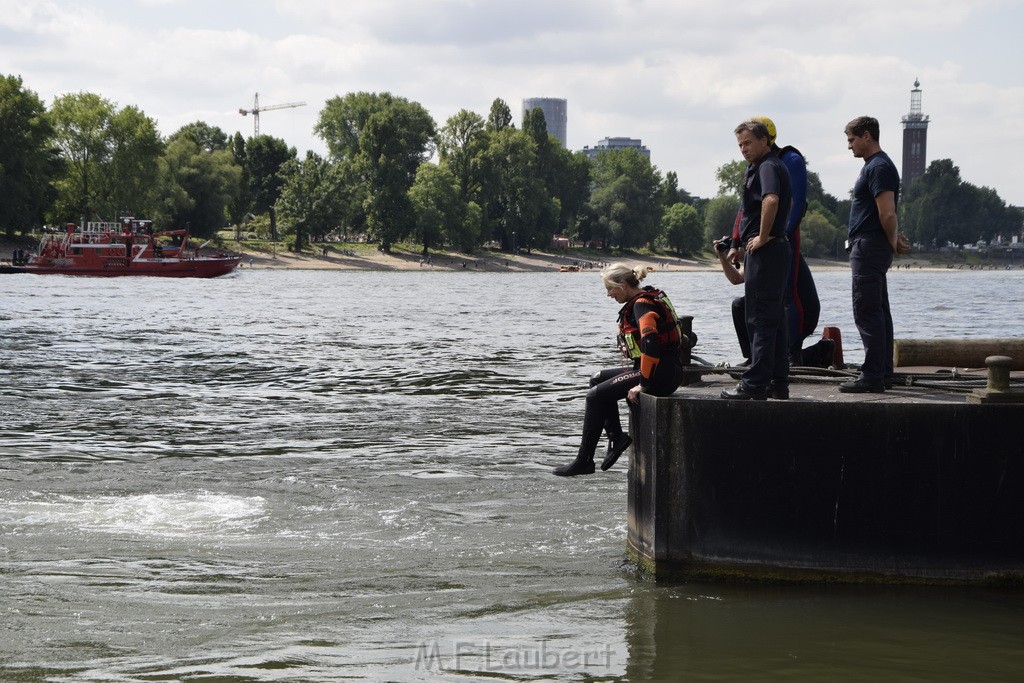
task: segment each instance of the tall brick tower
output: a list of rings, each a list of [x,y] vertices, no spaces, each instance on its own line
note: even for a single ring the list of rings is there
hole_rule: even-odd
[[[921,92],[919,79],[914,81],[914,88],[911,92],[911,103],[910,112],[902,118],[903,130],[902,187],[906,188],[910,186],[914,180],[924,174],[926,169],[927,133],[929,117],[921,113]]]

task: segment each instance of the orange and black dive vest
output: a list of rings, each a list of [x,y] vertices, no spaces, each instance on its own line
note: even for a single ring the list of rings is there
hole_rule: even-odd
[[[663,291],[650,287],[645,287],[642,292],[633,297],[620,309],[618,319],[619,327],[618,344],[620,350],[627,359],[636,360],[642,356],[641,343],[641,324],[634,316],[633,307],[637,300],[642,298],[651,304],[658,312],[657,339],[661,354],[671,354],[680,352],[683,336],[678,317],[671,302]]]

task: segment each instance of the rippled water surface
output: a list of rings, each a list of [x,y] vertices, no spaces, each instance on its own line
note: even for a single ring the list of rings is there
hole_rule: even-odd
[[[568,480],[551,476],[550,468],[572,457],[581,420],[583,388],[593,370],[616,364],[612,334],[616,307],[593,274],[370,273],[245,270],[219,280],[99,279],[7,275],[0,284],[0,681],[622,680],[759,679],[1013,680],[1024,667],[1024,597],[1013,591],[886,588],[657,585],[638,578],[624,559],[626,469]],[[895,272],[889,277],[898,337],[1019,336],[1024,328],[1024,272]],[[694,321],[702,359],[738,361],[728,310],[732,289],[719,273],[666,272],[651,276]],[[824,310],[821,323],[842,327],[847,361],[862,357],[849,311],[849,273],[816,273]]]

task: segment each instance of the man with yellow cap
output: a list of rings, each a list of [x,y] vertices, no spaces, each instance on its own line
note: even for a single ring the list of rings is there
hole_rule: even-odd
[[[777,143],[777,129],[773,121],[767,116],[755,116],[750,119],[765,123],[769,136],[769,142],[773,152],[783,162],[790,174],[793,201],[786,221],[786,232],[791,248],[791,266],[787,282],[787,294],[789,353],[791,365],[826,366],[832,363],[834,348],[831,342],[822,342],[807,349],[802,349],[802,341],[814,332],[820,316],[820,301],[810,269],[802,255],[800,247],[800,226],[807,209],[807,168],[806,159],[798,149],[791,145],[781,148]],[[743,357],[749,359],[749,342],[744,323],[744,298],[737,298],[733,303],[733,317]],[[738,218],[733,237],[733,245],[738,251],[730,251],[730,259],[723,263],[723,269],[739,257]],[[783,398],[785,392],[778,390],[779,398]]]
[[[744,287],[747,330],[750,336],[751,348],[750,364],[735,389],[722,391],[722,398],[734,400],[764,400],[776,391],[788,398],[789,371],[785,295],[791,255],[785,229],[792,202],[791,183],[788,170],[771,149],[768,127],[762,121],[746,120],[734,130],[739,148],[748,165],[745,171],[742,201],[742,216],[739,226],[740,238],[744,251]]]

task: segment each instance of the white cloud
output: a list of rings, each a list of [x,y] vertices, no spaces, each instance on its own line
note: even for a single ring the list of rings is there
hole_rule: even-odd
[[[328,0],[231,0],[215,3],[192,0],[79,0],[0,0],[0,63],[48,101],[64,92],[90,90],[122,105],[136,105],[157,121],[165,135],[194,120],[251,135],[252,119],[237,114],[259,91],[262,104],[306,101],[308,106],[265,113],[260,129],[302,150],[324,148],[311,132],[325,100],[354,90],[387,91],[422,103],[440,124],[463,107],[486,115],[493,98],[503,98],[517,115],[522,97],[545,95],[567,98],[569,146],[577,149],[610,135],[641,138],[661,171],[677,171],[683,188],[704,196],[715,193],[714,169],[738,156],[731,131],[738,121],[757,112],[774,117],[782,140],[802,148],[829,193],[845,197],[860,164],[846,150],[842,128],[851,117],[868,112],[882,121],[883,146],[900,163],[900,117],[908,111],[911,84],[921,78],[925,112],[931,115],[928,158],[952,158],[968,182],[994,187],[1005,200],[1024,205],[1024,187],[1005,171],[1004,150],[1021,147],[1024,97],[1017,32],[1024,19],[1020,0],[867,0],[833,3],[810,0],[759,0],[738,6],[723,3],[667,0],[382,0],[371,2]]]

